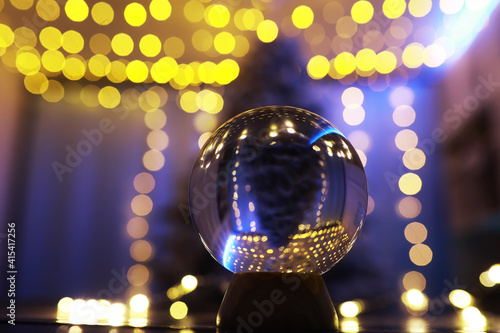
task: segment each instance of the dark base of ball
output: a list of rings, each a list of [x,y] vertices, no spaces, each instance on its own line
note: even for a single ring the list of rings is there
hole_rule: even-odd
[[[279,273],[259,272],[257,273],[238,273],[233,276],[220,307],[217,317],[217,325],[220,332],[225,329],[248,333],[271,330],[303,331],[320,330],[326,331],[338,329],[338,318],[323,278],[318,274]]]

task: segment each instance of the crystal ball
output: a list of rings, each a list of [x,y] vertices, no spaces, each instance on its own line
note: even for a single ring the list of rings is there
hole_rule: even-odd
[[[194,164],[189,185],[189,204],[192,219],[204,245],[214,258],[227,269],[235,273],[252,272],[278,272],[322,274],[330,269],[348,252],[358,236],[365,218],[368,198],[366,177],[362,163],[353,146],[340,131],[325,119],[311,112],[299,108],[284,106],[269,106],[246,111],[229,120],[216,130],[203,146]]]

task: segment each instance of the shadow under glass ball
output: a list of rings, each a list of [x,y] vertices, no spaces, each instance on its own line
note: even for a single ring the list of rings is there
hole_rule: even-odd
[[[226,122],[212,135],[201,150],[193,168],[190,184],[190,209],[195,226],[205,246],[215,259],[232,272],[285,272],[321,274],[327,271],[347,253],[356,239],[365,218],[368,194],[365,173],[357,153],[345,137],[326,120],[311,112],[293,107],[272,106],[255,109],[243,113]]]

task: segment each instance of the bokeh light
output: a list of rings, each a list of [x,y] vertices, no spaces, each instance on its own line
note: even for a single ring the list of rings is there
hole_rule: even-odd
[[[309,27],[313,23],[314,19],[314,14],[311,8],[305,5],[301,5],[297,7],[293,10],[292,17],[292,21],[295,26],[300,29],[305,29]]]
[[[421,291],[425,290],[426,284],[426,280],[424,276],[420,272],[414,271],[410,271],[404,275],[402,282],[404,287],[406,290],[415,289]]]
[[[174,319],[179,320],[180,320],[186,317],[188,312],[188,308],[186,304],[184,302],[180,301],[176,301],[171,305],[170,310],[170,314]]]
[[[428,246],[424,244],[415,244],[410,250],[409,255],[410,259],[415,265],[420,266],[425,266],[429,264],[432,260],[433,255],[432,251],[429,246]]]
[[[409,224],[405,227],[404,234],[407,241],[413,244],[417,244],[422,243],[426,240],[427,236],[427,230],[425,226],[421,223],[417,222],[413,222]]]

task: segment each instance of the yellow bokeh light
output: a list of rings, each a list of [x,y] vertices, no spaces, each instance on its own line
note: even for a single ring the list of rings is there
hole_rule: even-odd
[[[216,70],[217,66],[214,62],[206,61],[208,62],[203,62],[198,68],[198,75],[201,81],[205,83],[211,84],[211,83],[215,82],[216,77]]]
[[[345,16],[341,18],[340,18],[335,27],[337,33],[339,37],[344,38],[351,38],[357,31],[357,27],[358,29],[357,23],[349,16]]]
[[[240,70],[239,66],[236,61],[230,59],[226,59],[217,64],[215,70],[215,74],[216,82],[222,85],[228,84],[237,78]]]
[[[159,151],[153,149],[146,152],[143,157],[143,163],[146,169],[150,170],[151,171],[157,171],[163,168],[165,162],[165,158],[163,154]]]
[[[246,30],[250,30],[253,31],[257,30],[258,27],[260,23],[264,21],[264,17],[262,13],[259,9],[255,8],[252,8],[245,11],[243,15],[243,24]]]
[[[374,9],[372,5],[369,1],[361,0],[362,1],[357,1],[353,6],[351,10],[351,14],[352,18],[356,23],[363,24],[369,22],[373,16],[374,12]]]
[[[409,255],[410,259],[415,265],[420,266],[425,266],[429,264],[432,260],[433,254],[431,249],[427,245],[423,244],[415,244],[410,250]]]
[[[313,23],[314,19],[314,14],[311,8],[305,5],[301,5],[297,7],[293,10],[292,17],[292,21],[295,26],[300,29],[305,29],[309,27]]]
[[[36,46],[37,42],[37,37],[35,33],[30,29],[26,27],[19,27],[21,28],[17,28],[14,32],[14,43],[17,47],[21,49],[22,48],[26,49],[33,48]]]
[[[143,111],[150,112],[155,110],[159,108],[161,103],[160,96],[155,92],[151,90],[149,90],[144,92],[139,96],[138,101],[140,107]]]
[[[81,22],[85,20],[88,16],[89,12],[89,8],[87,4],[84,0],[68,0],[65,5],[65,11],[68,18],[73,21],[77,22]]]
[[[149,148],[152,149],[161,151],[167,148],[169,143],[169,139],[167,134],[164,131],[160,130],[153,130],[148,134],[146,142],[147,142]]]
[[[432,7],[432,0],[410,0],[408,5],[408,9],[411,15],[415,17],[422,17],[428,14],[430,11]]]
[[[37,72],[36,74],[30,75],[25,76],[24,80],[24,84],[26,88],[30,93],[35,94],[41,94],[47,90],[49,85],[48,81],[46,77],[43,73]]]
[[[494,264],[496,265],[492,265],[488,271],[488,275],[490,279],[494,282],[498,284],[500,284],[500,264]]]
[[[230,19],[230,13],[227,7],[221,4],[214,4],[207,7],[204,12],[204,17],[206,22],[211,26],[217,28],[223,28],[229,23]]]
[[[337,56],[334,61],[334,65],[337,72],[343,75],[347,75],[352,73],[355,70],[356,66],[356,61],[354,55],[348,52],[343,52],[338,55]]]
[[[390,73],[395,70],[395,69],[397,65],[397,59],[393,52],[388,51],[384,51],[377,54],[376,66],[375,68],[378,72],[382,74],[386,74]]]
[[[169,57],[165,57],[154,63],[151,69],[151,75],[154,81],[158,83],[166,83],[176,75],[178,71],[178,65],[174,58]]]
[[[118,106],[121,100],[121,95],[119,91],[115,87],[109,86],[107,86],[100,89],[98,96],[99,103],[104,107],[107,108],[114,108]]]
[[[419,67],[423,64],[424,60],[424,48],[421,44],[413,43],[412,43],[405,48],[403,52],[403,63],[409,68],[415,68]]]
[[[154,57],[159,54],[162,48],[162,44],[159,38],[156,36],[152,34],[148,34],[144,36],[143,36],[140,41],[139,46],[140,49],[143,54],[148,57]]]
[[[422,205],[418,199],[414,197],[409,196],[404,198],[398,203],[397,208],[397,212],[402,216],[406,218],[414,218],[418,216],[420,214]]]
[[[6,48],[10,46],[14,41],[14,32],[8,26],[4,24],[0,24],[0,47]]]
[[[146,195],[142,194],[141,194],[134,197],[131,203],[131,206],[133,213],[139,216],[143,216],[148,215],[151,211],[153,207],[153,203],[150,197]]]
[[[198,140],[198,147],[201,149],[209,138],[211,137],[212,133],[213,132],[206,132],[202,134],[201,134]]]
[[[409,224],[405,227],[404,234],[407,241],[413,244],[417,244],[421,243],[425,241],[427,237],[427,230],[425,226],[421,223],[417,222],[413,222]]]
[[[307,65],[307,71],[310,77],[317,80],[317,79],[321,79],[325,77],[328,73],[330,69],[330,63],[329,61],[326,57],[319,55],[312,57],[309,61]]]
[[[110,38],[106,35],[101,33],[99,33],[92,36],[89,42],[89,46],[91,50],[94,54],[98,54],[107,55],[111,50],[111,42]]]
[[[72,302],[73,304],[73,299],[69,297],[65,297],[61,299],[60,299],[58,303],[58,310],[64,312],[69,312],[71,307]]]
[[[160,21],[164,21],[168,19],[170,17],[172,9],[170,2],[167,0],[152,0],[149,7],[150,12],[152,17],[157,20]]]
[[[182,94],[179,102],[181,107],[184,111],[188,113],[192,113],[196,112],[200,108],[198,108],[196,100],[197,100],[197,93],[193,91],[187,91]]]
[[[24,51],[20,50],[17,55],[15,64],[18,71],[25,75],[32,75],[36,73],[40,70],[41,66],[41,62],[39,57],[36,53],[28,51]]]
[[[176,59],[180,58],[184,53],[185,49],[185,46],[183,40],[177,37],[172,36],[165,40],[164,45],[163,43],[163,48],[165,55],[173,58]]]
[[[421,149],[417,148],[413,148],[406,151],[403,156],[403,162],[405,166],[406,167],[410,170],[418,170],[424,166],[426,161],[426,157],[424,152]]]
[[[459,289],[454,289],[456,290],[451,291],[449,295],[450,302],[456,307],[461,308],[465,308],[471,305],[472,303],[472,297],[467,291]]]
[[[43,29],[42,29],[39,35],[39,39],[41,44],[47,49],[50,50],[54,50],[59,49],[62,45],[62,34],[57,28],[53,27],[47,27]],[[0,43],[2,42],[2,38],[1,25],[0,26]]]
[[[18,9],[22,10],[26,10],[30,8],[33,4],[33,0],[10,0],[11,4]]]
[[[60,14],[60,8],[58,3],[54,0],[39,0],[36,5],[36,9],[37,13],[40,17],[46,21],[53,21],[59,18]]]
[[[209,50],[212,46],[213,42],[213,38],[212,34],[208,31],[203,29],[201,29],[194,32],[191,40],[193,45],[195,49],[201,52],[205,52]]]
[[[166,124],[167,118],[165,114],[162,110],[157,110],[155,111],[146,113],[145,118],[145,123],[148,128],[153,130],[162,129]]]
[[[64,88],[61,83],[55,80],[49,80],[48,82],[48,86],[47,90],[42,93],[42,97],[49,102],[55,103],[60,101],[64,96]]]
[[[129,80],[135,83],[137,83],[144,82],[148,76],[148,69],[147,65],[143,62],[139,60],[134,60],[129,63],[126,68],[126,73]]]
[[[112,48],[115,53],[120,56],[126,56],[130,54],[133,50],[134,46],[134,42],[130,36],[124,33],[120,33],[116,35],[112,38],[111,44]]]
[[[198,280],[195,276],[191,275],[187,275],[182,278],[181,283],[182,287],[188,292],[195,290],[198,284]]]
[[[97,86],[91,85],[86,85],[81,89],[80,94],[80,98],[83,104],[89,107],[95,107],[99,105],[98,94],[100,90]]]
[[[108,74],[106,75],[108,79],[109,80],[114,83],[120,83],[126,80],[127,79],[126,72],[126,65],[124,62],[120,61],[112,61],[110,65],[110,69]]]
[[[88,67],[92,74],[96,76],[97,77],[103,77],[107,75],[110,71],[111,69],[111,64],[109,60],[105,55],[100,54],[96,55],[95,55],[90,58],[88,63]]]
[[[194,125],[196,129],[199,133],[210,132],[214,130],[216,128],[217,124],[217,118],[215,115],[204,112],[196,114],[194,121]]]
[[[362,306],[360,302],[356,301],[349,301],[341,304],[339,308],[340,313],[343,317],[350,318],[356,317],[362,310]]]
[[[236,57],[243,57],[249,52],[250,46],[248,39],[244,36],[240,35],[236,35],[238,36],[235,36],[235,49],[230,53]]]
[[[215,50],[221,54],[228,54],[232,52],[234,50],[235,46],[235,39],[233,35],[231,33],[227,32],[221,32],[216,35],[214,39],[214,46]]]
[[[398,148],[402,151],[406,151],[410,149],[415,148],[418,143],[418,138],[417,134],[413,131],[408,129],[405,129],[399,132],[398,132],[395,138],[395,143]]]
[[[398,184],[400,189],[404,194],[409,195],[413,195],[417,193],[421,190],[422,184],[422,182],[419,176],[413,173],[406,173],[400,177]]]
[[[127,231],[130,236],[137,239],[138,238],[142,238],[148,234],[149,228],[148,222],[142,217],[134,217],[128,222],[127,227]]]
[[[91,11],[91,15],[94,21],[99,25],[108,25],[113,21],[114,17],[114,11],[113,9],[108,3],[104,2],[98,2],[93,6]]]
[[[491,279],[487,270],[486,272],[482,272],[479,277],[480,283],[484,286],[490,288],[488,287],[492,287],[496,285],[496,282]]]
[[[177,72],[173,78],[174,83],[182,87],[183,88],[192,83],[194,79],[194,71],[192,67],[188,65],[184,64],[179,64]]]
[[[485,317],[476,307],[471,306],[464,308],[462,311],[462,318],[466,321],[467,325],[466,330],[469,331],[483,331],[487,323],[487,321]]]
[[[426,284],[426,280],[424,276],[420,273],[416,271],[411,271],[407,273],[406,273],[403,278],[403,285],[406,290],[415,289],[421,291],[425,290]]]
[[[83,49],[84,45],[84,40],[82,36],[79,32],[72,30],[70,30],[63,33],[61,43],[63,48],[66,52],[75,54],[80,52]]]
[[[196,95],[196,108],[192,108],[194,109],[200,109],[206,112],[211,113],[217,113],[221,110],[218,107],[218,95],[220,96],[219,94],[214,92],[206,89],[201,91]]]
[[[278,30],[279,30],[277,25],[274,21],[270,20],[265,20],[261,22],[260,22],[257,28],[257,35],[260,40],[265,43],[269,43],[273,41],[277,38],[278,34]]]
[[[205,8],[202,2],[196,0],[192,0],[185,3],[183,11],[184,11],[184,15],[189,22],[195,23],[199,22],[203,19],[204,15]]]
[[[404,0],[385,0],[383,4],[383,12],[385,16],[391,19],[395,19],[398,18],[403,15],[406,9],[406,1]]]
[[[147,17],[147,13],[146,10],[143,5],[142,5],[138,3],[134,2],[127,5],[124,11],[124,16],[127,23],[132,26],[137,27],[143,25],[146,21]]]
[[[184,302],[180,301],[176,301],[171,305],[170,310],[170,314],[174,319],[179,320],[180,320],[186,317],[188,312],[188,308],[186,304]]]
[[[153,253],[150,243],[144,240],[137,240],[131,245],[130,250],[131,257],[136,261],[141,262],[143,262],[147,260],[152,256],[152,251]]]
[[[147,310],[149,306],[149,300],[146,295],[141,294],[137,294],[132,297],[129,302],[131,310],[135,312],[142,312]]]
[[[421,311],[426,309],[428,305],[428,300],[426,296],[419,290],[415,289],[411,289],[405,292],[404,292],[402,296],[402,300],[405,305],[412,310],[417,311]]]
[[[373,50],[366,48],[361,50],[356,54],[356,55],[355,59],[357,68],[358,68],[363,71],[367,72],[373,70],[377,64],[377,55]]]
[[[42,55],[41,59],[43,67],[48,71],[54,73],[62,71],[65,65],[66,60],[64,56],[60,51],[56,50],[46,50]]]

